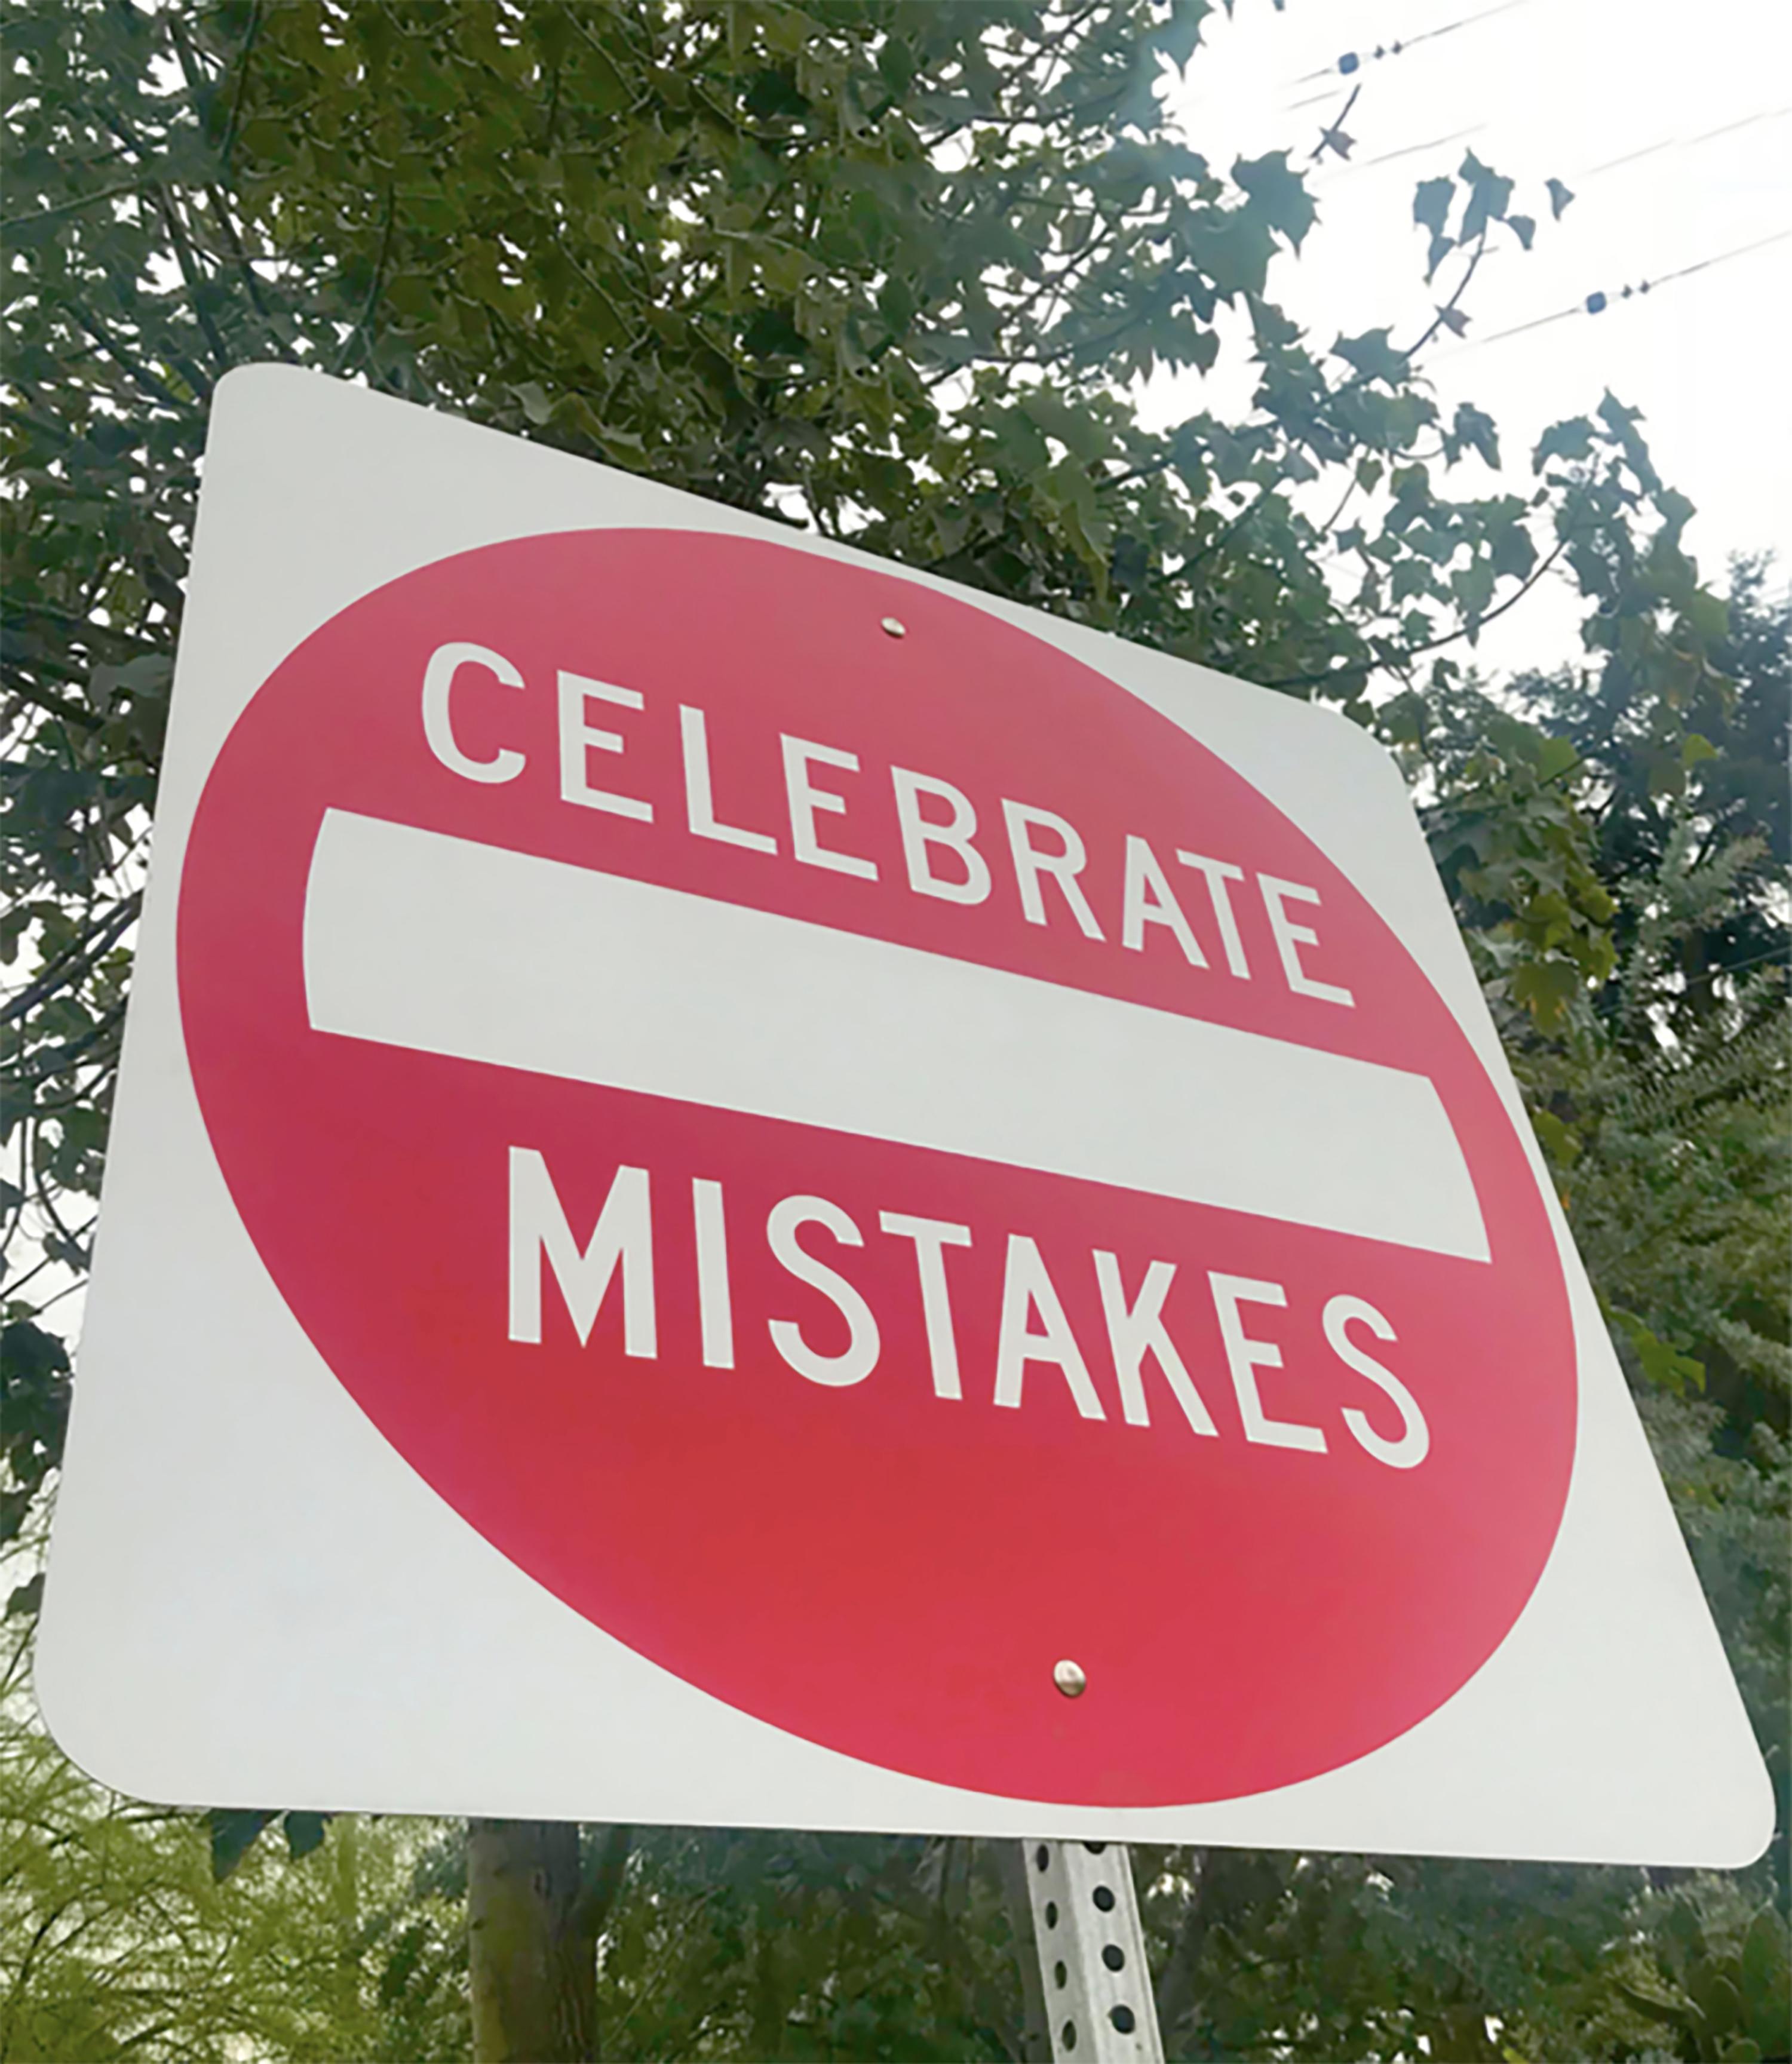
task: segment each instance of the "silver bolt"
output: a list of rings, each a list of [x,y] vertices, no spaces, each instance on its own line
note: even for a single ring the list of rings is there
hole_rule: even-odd
[[[901,639],[906,635],[906,626],[898,619],[891,616],[886,616],[881,621],[881,627],[886,633],[894,638]]]
[[[1055,1664],[1053,1670],[1053,1680],[1058,1690],[1067,1698],[1076,1698],[1081,1695],[1087,1686],[1087,1676],[1081,1667],[1073,1660],[1063,1659]]]

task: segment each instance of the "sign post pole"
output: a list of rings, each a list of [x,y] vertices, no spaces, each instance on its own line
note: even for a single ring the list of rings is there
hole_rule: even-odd
[[[1163,2064],[1164,2054],[1128,1846],[1113,1843],[1043,1840],[1023,1845],[1054,2064]]]

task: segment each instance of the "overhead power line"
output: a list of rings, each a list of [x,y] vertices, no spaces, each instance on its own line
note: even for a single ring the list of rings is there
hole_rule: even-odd
[[[1757,111],[1689,137],[1669,136],[1587,168],[1576,175],[1584,179],[1593,178],[1629,165],[1666,151],[1690,149],[1757,124],[1782,119],[1792,114],[1792,104],[1775,109]]]
[[[1364,170],[1422,152],[1464,141],[1482,132],[1486,124],[1476,124],[1469,127],[1379,154],[1368,159],[1355,160],[1346,170]]]
[[[1529,4],[1529,0],[1498,0],[1498,4],[1411,36],[1378,45],[1370,51],[1346,51],[1331,64],[1304,75],[1290,83],[1296,87],[1336,77],[1351,78],[1369,62],[1399,56],[1423,44],[1493,17]]]
[[[1776,109],[1758,111],[1690,136],[1669,135],[1595,165],[1571,170],[1568,176],[1582,183],[1666,151],[1690,150],[1750,127],[1792,116],[1792,103]],[[1354,160],[1346,169],[1360,171],[1465,140],[1483,132],[1488,125],[1484,122],[1453,132],[1386,151],[1370,159]],[[1333,97],[1330,91],[1298,105],[1313,105]],[[1353,91],[1345,112],[1353,105],[1360,88]]]
[[[1459,350],[1472,349],[1544,327],[1577,315],[1600,315],[1613,304],[1647,295],[1668,284],[1684,279],[1792,238],[1791,227],[1660,276],[1629,284],[1612,293],[1596,289],[1574,304],[1460,345]]]

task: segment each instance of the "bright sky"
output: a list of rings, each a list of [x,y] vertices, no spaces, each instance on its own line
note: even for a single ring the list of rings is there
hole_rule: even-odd
[[[1311,177],[1321,218],[1298,261],[1279,260],[1270,287],[1321,341],[1392,323],[1397,344],[1422,333],[1435,303],[1423,284],[1424,236],[1411,220],[1415,183],[1457,168],[1467,148],[1519,183],[1512,207],[1539,218],[1536,247],[1528,256],[1506,236],[1468,291],[1471,327],[1462,343],[1440,338],[1427,361],[1443,404],[1473,400],[1500,425],[1507,471],[1526,478],[1536,434],[1557,417],[1591,412],[1607,387],[1645,413],[1645,431],[1663,474],[1699,506],[1688,541],[1710,577],[1733,550],[1778,549],[1784,578],[1792,554],[1792,7],[1778,0],[1239,0],[1231,20],[1216,12],[1184,82],[1170,81],[1165,105],[1217,167],[1284,146],[1302,163],[1360,84],[1344,128],[1356,143],[1347,164],[1329,155]],[[1578,647],[1570,599],[1540,590],[1486,634],[1482,661],[1500,666],[1559,663]],[[1220,385],[1160,378],[1145,397],[1148,421],[1170,423],[1190,408],[1241,404],[1243,390]],[[1596,289],[1611,304],[1495,341],[1493,334],[1580,304]],[[1544,181],[1560,177],[1578,196],[1559,223],[1551,223]],[[1777,236],[1782,240],[1677,280],[1665,276]],[[1645,280],[1662,282],[1645,296],[1618,297]],[[1337,70],[1350,51],[1360,59],[1351,78]]]

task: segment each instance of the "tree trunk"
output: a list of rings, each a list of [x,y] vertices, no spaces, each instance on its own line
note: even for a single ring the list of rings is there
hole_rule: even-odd
[[[589,2064],[599,2056],[596,2005],[596,1947],[626,1864],[630,1834],[626,1828],[611,1829],[590,1865],[582,1869],[579,1827],[570,1823],[473,1820],[469,1825],[469,1942],[474,2059],[476,2064]]]
[[[1211,1924],[1212,1902],[1207,1852],[1195,1849],[1190,1856],[1193,1886],[1155,1990],[1155,2002],[1164,2045],[1173,2054],[1185,2018],[1193,2016],[1197,2003],[1197,1974]]]
[[[1027,1856],[1031,1844],[1011,1840],[990,1840],[985,1846],[1000,1879],[1008,1917],[1011,1941],[1021,1990],[1023,2020],[1016,2034],[1015,2053],[1019,2064],[1048,2064],[1051,2050],[1045,1997],[1027,1884]]]

